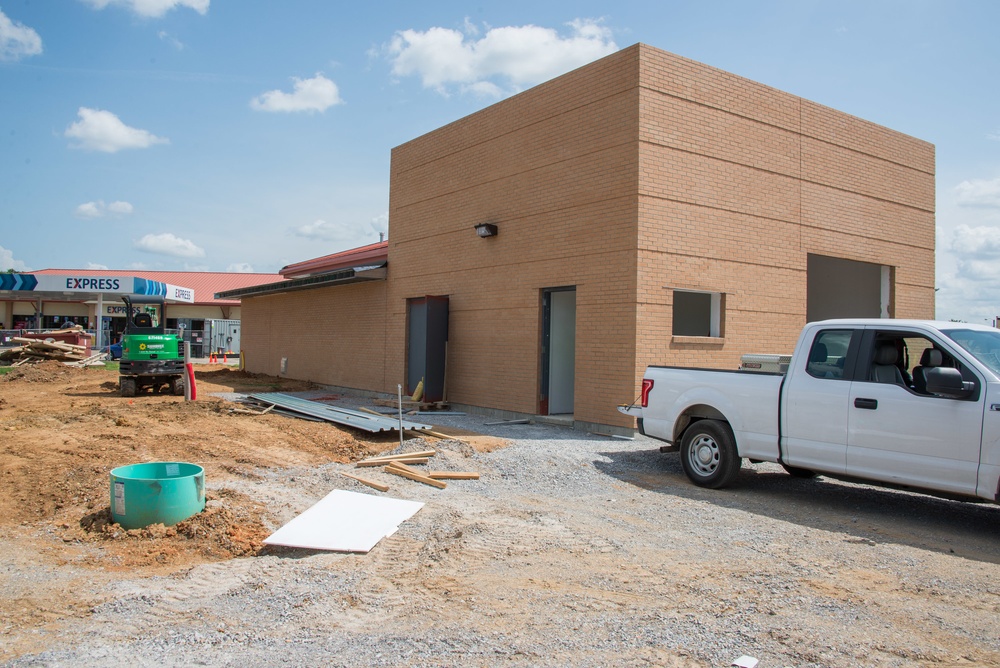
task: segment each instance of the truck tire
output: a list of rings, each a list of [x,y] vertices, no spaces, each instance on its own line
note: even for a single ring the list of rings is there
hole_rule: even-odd
[[[183,377],[177,377],[171,380],[171,390],[173,395],[178,396],[183,396],[185,393],[185,382]]]
[[[120,380],[120,395],[123,397],[135,397],[137,389],[136,379],[123,377]]]
[[[697,486],[713,489],[717,489],[727,486],[733,482],[739,473],[742,461],[738,454],[734,438],[728,425],[717,420],[700,420],[689,427],[683,437],[680,450],[682,467],[690,480]]]

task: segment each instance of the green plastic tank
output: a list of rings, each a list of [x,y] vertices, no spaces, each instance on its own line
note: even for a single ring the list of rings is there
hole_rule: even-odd
[[[117,467],[110,472],[111,515],[114,521],[126,529],[136,529],[159,523],[170,526],[182,521],[203,510],[205,506],[204,469],[196,464],[180,462],[151,462]]]

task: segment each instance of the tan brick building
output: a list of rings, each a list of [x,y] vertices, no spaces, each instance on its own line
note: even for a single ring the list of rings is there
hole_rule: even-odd
[[[392,151],[389,242],[372,245],[365,270],[346,252],[283,269],[300,291],[243,293],[243,349],[250,371],[295,376],[326,384],[392,393],[416,386],[414,336],[422,347],[423,307],[411,300],[431,295],[447,296],[446,399],[455,404],[528,414],[572,414],[578,425],[633,426],[614,406],[633,399],[647,363],[735,368],[745,352],[789,352],[806,320],[839,316],[934,317],[934,146],[806,100],[639,43],[399,146]],[[495,225],[496,236],[480,237],[473,227]]]

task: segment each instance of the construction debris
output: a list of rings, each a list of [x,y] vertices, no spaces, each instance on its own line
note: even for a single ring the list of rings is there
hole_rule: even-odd
[[[341,475],[354,480],[382,492],[389,492],[389,486],[384,484],[369,480],[343,471],[340,471]]]
[[[447,486],[439,480],[479,480],[479,472],[465,472],[435,471],[425,472],[412,468],[411,465],[428,463],[429,459],[437,454],[434,449],[392,454],[369,458],[355,463],[355,467],[374,467],[381,466],[385,472],[443,489]],[[354,479],[380,490],[378,484],[347,473],[342,474]]]
[[[378,460],[369,460],[357,462],[355,467],[373,467],[384,466],[393,462],[398,462],[409,465],[410,464],[427,464],[430,460],[426,457],[413,457],[411,458],[405,458]]]
[[[425,474],[430,478],[438,480],[478,480],[481,475],[477,472],[461,472],[439,471],[429,471]]]
[[[358,463],[360,464],[368,463],[368,462],[385,464],[392,460],[420,458],[426,458],[437,455],[434,449],[419,451],[386,455],[368,458]]]
[[[359,411],[342,408],[282,393],[261,393],[250,395],[250,398],[261,403],[278,406],[278,408],[319,419],[361,429],[373,433],[402,429],[416,431],[430,430],[430,425],[409,421],[401,421],[385,416],[379,416]]]
[[[15,366],[49,360],[78,363],[95,359],[99,355],[91,355],[88,346],[73,344],[57,341],[53,339],[40,339],[21,337],[14,337],[10,339],[23,345],[7,349],[0,353],[0,361],[10,362]]]
[[[401,401],[403,411],[419,411],[442,410],[447,410],[448,404],[446,401],[426,402],[406,400]],[[399,409],[401,403],[397,400],[392,400],[375,398],[371,402],[379,406],[389,407]]]
[[[385,472],[410,479],[419,482],[441,489],[445,489],[447,484],[424,475],[399,462],[394,461],[383,469]]]

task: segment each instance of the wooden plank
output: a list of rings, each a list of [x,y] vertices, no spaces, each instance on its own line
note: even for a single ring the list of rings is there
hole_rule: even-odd
[[[393,460],[366,460],[360,461],[355,464],[356,467],[371,467],[384,466],[392,462],[401,462],[407,464],[426,464],[429,462],[429,458],[423,457],[418,457],[414,458],[408,458]]]
[[[370,480],[342,471],[341,470],[341,475],[350,478],[379,491],[384,492],[388,492],[390,488],[387,485]]]
[[[425,474],[431,478],[439,480],[455,479],[456,480],[478,480],[481,475],[477,472],[462,472],[440,471],[429,471]]]
[[[401,459],[425,457],[430,457],[436,455],[436,451],[432,449],[419,451],[378,456],[366,458],[364,461],[380,461],[387,462],[396,459]]]
[[[399,461],[391,461],[388,465],[392,467],[397,468],[419,475],[425,475],[423,472],[415,470],[408,465],[408,463]]]
[[[420,474],[391,465],[383,467],[385,471],[394,475],[407,478],[419,482],[441,489],[446,488],[446,483],[436,480]]]

